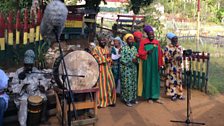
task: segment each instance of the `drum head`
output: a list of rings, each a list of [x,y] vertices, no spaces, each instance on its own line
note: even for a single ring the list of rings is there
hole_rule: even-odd
[[[95,59],[92,55],[85,51],[78,50],[76,51],[71,52],[64,56],[64,59],[69,76],[69,80],[71,85],[71,89],[73,90],[77,90],[90,89],[95,85],[98,79],[99,75],[99,68],[98,64]],[[62,63],[62,59],[60,56],[56,61],[54,65],[54,74],[55,80],[59,87],[63,88],[62,78],[61,74],[65,74],[64,68]],[[66,85],[66,89],[68,86],[69,85]],[[83,77],[78,77],[80,76],[85,76]]]
[[[29,96],[28,101],[28,102],[32,103],[37,104],[41,103],[43,99],[41,98],[43,97],[37,96]]]

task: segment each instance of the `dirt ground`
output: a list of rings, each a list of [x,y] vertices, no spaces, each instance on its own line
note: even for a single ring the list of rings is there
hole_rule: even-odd
[[[163,93],[161,99],[165,104],[161,104],[153,103],[152,104],[145,102],[147,101],[140,100],[138,104],[132,107],[128,107],[121,102],[118,98],[117,101],[116,107],[102,108],[98,110],[98,120],[95,126],[183,126],[186,124],[173,123],[169,120],[181,120],[186,121],[186,100],[182,101],[178,101],[174,102],[167,98],[163,97]],[[209,96],[201,92],[197,91],[192,91],[191,104],[192,112],[191,117],[191,121],[202,122],[206,123],[207,126],[224,126],[224,95],[213,96]],[[59,123],[56,117],[51,117],[49,120],[49,125],[55,126],[59,126]]]

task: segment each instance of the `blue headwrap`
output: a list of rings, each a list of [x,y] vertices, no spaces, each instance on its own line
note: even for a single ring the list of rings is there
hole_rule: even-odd
[[[169,40],[170,38],[170,40],[177,35],[173,34],[175,33],[170,32],[168,33],[166,34],[168,35],[166,35]]]
[[[3,70],[0,69],[0,90],[7,88],[8,84],[9,77],[8,79],[8,77]]]
[[[123,41],[122,40],[119,36],[115,37],[114,40],[116,40],[120,42],[121,46],[125,46],[127,44]]]
[[[24,55],[24,63],[27,64],[34,64],[35,59],[35,55],[34,51],[30,49],[31,50],[27,50]]]
[[[147,33],[151,31],[154,32],[153,28],[151,26],[147,25],[146,25],[143,30]]]

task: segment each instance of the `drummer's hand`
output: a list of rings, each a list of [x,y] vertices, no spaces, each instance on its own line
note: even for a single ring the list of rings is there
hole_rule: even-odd
[[[24,84],[21,90],[26,90],[29,84]]]
[[[38,85],[38,89],[39,89],[41,93],[45,93],[45,89],[44,86],[40,85]]]

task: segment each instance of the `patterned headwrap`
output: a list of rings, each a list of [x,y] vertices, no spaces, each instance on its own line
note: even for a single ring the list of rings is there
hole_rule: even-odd
[[[166,34],[168,35],[166,35],[169,40],[170,38],[170,40],[177,35],[173,34],[175,33],[170,32],[168,33]]]
[[[142,38],[143,36],[142,32],[138,31],[136,31],[133,33],[134,37],[138,38]]]
[[[126,40],[130,37],[132,37],[134,40],[134,36],[131,34],[130,33],[126,34],[123,38],[123,41],[126,42],[128,41]]]
[[[35,59],[35,55],[34,51],[30,49],[31,50],[27,50],[24,55],[24,63],[27,64],[34,64]]]
[[[143,30],[147,33],[151,31],[154,32],[153,28],[151,26],[147,25],[146,25]]]

